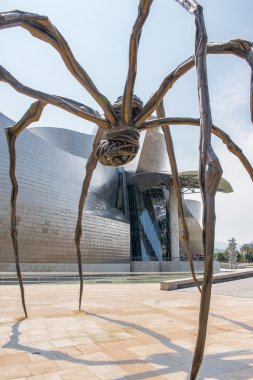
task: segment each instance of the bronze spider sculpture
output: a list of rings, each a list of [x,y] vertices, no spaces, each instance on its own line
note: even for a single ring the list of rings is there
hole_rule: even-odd
[[[179,215],[182,221],[181,234],[184,245],[184,249],[187,254],[193,278],[201,294],[198,335],[191,372],[191,380],[196,379],[203,358],[212,287],[215,219],[215,196],[222,174],[222,169],[211,145],[211,134],[218,136],[231,152],[238,157],[253,180],[253,168],[240,149],[225,132],[212,124],[207,78],[206,61],[206,54],[233,54],[247,61],[253,71],[253,42],[238,39],[219,43],[208,43],[202,8],[195,0],[175,0],[195,17],[196,29],[195,54],[167,75],[158,89],[144,106],[141,100],[134,95],[134,87],[137,70],[137,54],[142,28],[148,16],[153,0],[140,0],[138,14],[130,37],[129,58],[129,67],[123,95],[113,105],[105,96],[100,93],[87,73],[76,60],[64,38],[47,17],[18,10],[0,13],[0,29],[20,26],[27,30],[34,36],[52,45],[59,53],[70,72],[92,96],[103,110],[104,117],[94,110],[76,101],[35,90],[24,85],[12,76],[7,70],[0,66],[0,80],[9,84],[18,92],[36,99],[21,119],[13,126],[6,129],[10,158],[10,177],[12,184],[11,207],[11,233],[15,257],[16,268],[20,286],[23,309],[27,316],[22,278],[19,261],[16,218],[16,202],[18,186],[15,174],[16,155],[15,150],[15,142],[19,134],[33,122],[39,120],[45,105],[50,104],[56,106],[96,124],[99,128],[94,140],[93,149],[86,165],[86,171],[81,194],[75,235],[80,281],[79,309],[80,309],[83,289],[83,280],[80,245],[82,233],[82,217],[84,205],[92,175],[98,160],[102,165],[118,166],[126,164],[134,158],[139,148],[139,135],[141,131],[157,127],[162,127],[164,134],[178,200]],[[189,235],[184,213],[181,188],[169,125],[181,125],[183,124],[200,126],[200,141],[199,178],[203,204],[203,247],[205,263],[204,277],[201,289],[195,276],[191,252],[189,248]],[[163,98],[174,83],[196,65],[197,75],[200,119],[165,117]],[[251,84],[251,117],[253,122],[253,73]],[[148,119],[155,110],[158,118]]]

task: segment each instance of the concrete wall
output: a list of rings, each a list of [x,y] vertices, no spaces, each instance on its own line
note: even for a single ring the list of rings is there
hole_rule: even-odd
[[[131,263],[131,271],[136,272],[190,272],[189,262],[185,261],[176,262],[168,261],[133,261]],[[194,268],[196,272],[203,272],[204,270],[204,262],[202,261],[194,261]],[[220,266],[219,262],[215,261],[214,264],[214,269],[215,273],[220,271]]]
[[[131,261],[131,271],[134,272],[159,272],[160,270],[160,262],[158,261]]]
[[[70,264],[62,263],[22,263],[21,268],[22,272],[56,272],[63,273],[61,272],[69,273],[69,272],[77,274],[78,272],[78,268],[77,263],[68,263]],[[103,263],[97,264],[91,263],[84,264],[84,262],[82,266],[83,270],[83,273],[110,273],[121,272],[130,273],[130,263],[120,263],[122,264],[108,263],[110,264]],[[8,263],[4,264],[1,264],[1,272],[16,272],[16,268],[14,263]]]
[[[182,261],[180,262],[161,262],[161,271],[164,272],[190,272],[190,267],[188,261]],[[204,272],[204,262],[202,261],[194,261],[193,264],[194,264],[194,268],[196,272]],[[220,266],[219,262],[215,261],[214,260],[213,266],[214,264],[214,270],[215,272],[219,272],[220,270]]]

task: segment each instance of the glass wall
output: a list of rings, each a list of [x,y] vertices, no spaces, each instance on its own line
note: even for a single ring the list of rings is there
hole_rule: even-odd
[[[170,239],[169,212],[164,195],[163,189],[159,188],[151,189],[141,193],[135,185],[128,185],[129,212],[131,229],[131,259],[134,261],[142,261],[149,260],[153,261],[168,260],[170,259]]]

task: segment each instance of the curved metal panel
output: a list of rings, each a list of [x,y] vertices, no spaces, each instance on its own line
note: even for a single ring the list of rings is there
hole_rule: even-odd
[[[71,130],[61,128],[45,127],[35,127],[28,130],[37,136],[47,141],[51,145],[55,146],[67,152],[80,157],[88,159],[91,152],[94,139],[94,135],[81,133]]]
[[[21,262],[26,263],[71,263],[76,262],[76,250],[74,240],[74,236],[79,198],[85,171],[86,159],[78,157],[47,143],[47,142],[26,129],[19,137],[16,144],[17,158],[16,173],[19,185],[19,192],[17,202],[18,234]],[[130,261],[130,248],[129,225],[122,214],[123,219],[119,220],[120,210],[115,211],[118,193],[118,170],[98,165],[93,176],[84,211],[82,249],[84,262],[97,263],[124,263]],[[14,261],[10,236],[10,199],[11,189],[9,177],[9,162],[8,151],[5,134],[3,127],[10,124],[9,119],[1,117],[2,123],[0,130],[0,220],[1,225],[0,234],[0,264]],[[109,210],[110,216],[96,215],[96,211]],[[88,213],[91,209],[94,213]]]
[[[199,175],[198,171],[185,171],[183,172],[179,172],[179,174],[181,181],[183,187],[190,188],[198,188],[199,190]],[[222,178],[221,178],[219,186],[217,191],[225,193],[229,193],[233,192],[233,189],[231,185],[226,179]]]
[[[189,233],[189,243],[191,252],[194,259],[198,259],[203,256],[203,252],[202,233],[202,229],[199,223],[194,214],[195,213],[196,211],[197,205],[188,207],[189,206],[191,202],[184,202],[184,205],[186,221]],[[194,213],[190,209],[190,208],[194,209]],[[179,219],[179,223],[181,223],[180,218]]]
[[[136,172],[138,173],[143,172],[170,172],[170,166],[166,146],[163,132],[162,132],[161,128],[155,128],[147,131],[146,133],[144,141],[142,145],[141,152]]]
[[[172,178],[172,174],[167,172],[142,172],[131,175],[131,179],[138,187],[140,191],[144,191],[151,188],[156,187],[163,186],[168,187],[170,179]],[[197,189],[199,189],[199,179],[197,171],[189,171],[185,172],[179,172],[179,176],[182,188],[187,189],[193,192]],[[232,187],[228,181],[222,178],[219,185],[218,190],[219,192],[228,193],[233,192]]]
[[[14,124],[14,121],[9,118],[0,112],[0,128],[5,128],[10,126]]]
[[[201,210],[202,206],[201,202],[195,200],[189,199],[184,199],[184,203],[190,212],[198,222],[200,225],[201,221]]]

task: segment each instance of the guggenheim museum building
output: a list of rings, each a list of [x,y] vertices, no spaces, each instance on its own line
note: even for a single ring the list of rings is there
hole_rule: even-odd
[[[177,271],[190,269],[180,241],[180,224],[177,201],[173,186],[166,148],[162,131],[156,128],[141,133],[141,146],[135,159],[125,166],[120,168],[105,167],[98,163],[92,178],[83,216],[83,232],[81,245],[83,268],[86,272]],[[20,260],[23,271],[77,271],[76,249],[74,237],[78,211],[78,204],[85,172],[86,162],[91,152],[95,134],[86,134],[59,128],[35,127],[24,131],[19,137],[16,144],[17,157],[16,172],[19,188],[17,203],[17,223]],[[11,185],[9,177],[9,161],[8,148],[4,129],[15,123],[0,112],[0,271],[15,271],[14,257],[10,232],[10,207]],[[200,217],[201,203],[194,200],[184,199],[186,219],[190,235],[190,246],[194,259],[196,271],[203,266],[202,233]],[[179,172],[183,192],[196,191],[199,187],[197,171]],[[232,191],[230,184],[222,178],[218,190],[226,193]]]

